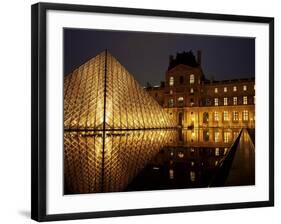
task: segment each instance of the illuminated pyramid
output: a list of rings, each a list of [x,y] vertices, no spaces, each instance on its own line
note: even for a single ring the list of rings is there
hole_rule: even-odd
[[[159,104],[141,87],[130,73],[108,52],[104,51],[78,68],[66,77],[64,81],[64,126],[65,130],[83,130],[136,129],[160,128],[175,127],[177,122],[173,121]]]

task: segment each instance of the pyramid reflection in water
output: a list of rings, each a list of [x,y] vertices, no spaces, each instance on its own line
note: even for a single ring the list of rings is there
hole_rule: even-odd
[[[124,190],[127,186],[139,172],[159,151],[162,147],[175,143],[177,132],[174,130],[135,130],[133,131],[110,131],[105,133],[105,143],[103,148],[103,136],[101,132],[96,132],[92,135],[66,132],[64,136],[64,150],[65,182],[65,194],[101,192],[114,192]]]
[[[163,146],[168,144],[176,138],[176,132],[162,128],[170,128],[176,126],[176,122],[172,120],[159,104],[145,91],[142,88],[128,71],[111,55],[106,51],[98,55],[81,66],[72,73],[65,77],[64,84],[64,166],[65,194],[100,192],[122,191],[146,164]]]

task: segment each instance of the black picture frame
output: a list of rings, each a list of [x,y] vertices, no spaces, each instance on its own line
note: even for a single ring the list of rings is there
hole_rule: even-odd
[[[261,207],[274,206],[274,18],[233,15],[172,11],[154,10],[130,8],[108,7],[81,5],[65,4],[43,3],[32,4],[32,12],[31,23],[32,27],[31,36],[32,45],[31,50],[32,68],[31,72],[32,78],[32,96],[31,115],[32,137],[31,172],[32,176],[31,189],[31,218],[38,221],[46,221],[79,219],[138,215],[185,212],[213,210]],[[226,21],[262,23],[269,25],[269,116],[269,184],[269,200],[263,201],[236,203],[216,204],[189,206],[167,207],[151,208],[94,212],[60,214],[48,215],[46,212],[46,134],[47,127],[46,118],[46,48],[46,14],[48,10],[57,10],[81,12],[95,12],[130,15],[154,16],[201,19],[209,20]]]

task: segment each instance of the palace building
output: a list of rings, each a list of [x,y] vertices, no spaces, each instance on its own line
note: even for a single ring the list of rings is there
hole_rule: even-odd
[[[201,51],[197,51],[197,57],[190,51],[188,52],[177,53],[176,57],[170,56],[168,69],[166,73],[165,82],[161,82],[160,86],[150,86],[144,87],[147,91],[165,110],[172,118],[177,120],[178,125],[184,128],[201,127],[209,127],[238,128],[242,127],[255,128],[255,78],[226,80],[220,81],[209,79],[205,76],[201,66]]]

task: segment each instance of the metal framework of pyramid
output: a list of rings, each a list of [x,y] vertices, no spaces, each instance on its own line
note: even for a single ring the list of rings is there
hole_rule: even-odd
[[[64,174],[65,194],[86,193],[119,191],[123,190],[152,157],[165,145],[171,143],[172,139],[175,139],[176,132],[165,128],[176,127],[176,121],[172,120],[160,105],[142,88],[128,71],[110,54],[106,51],[104,51],[75,70],[64,79]]]
[[[104,51],[78,68],[72,73],[64,78],[64,128],[67,130],[92,130],[113,129],[142,129],[176,127],[176,122],[172,120],[160,105],[141,87],[130,73],[108,52]]]

